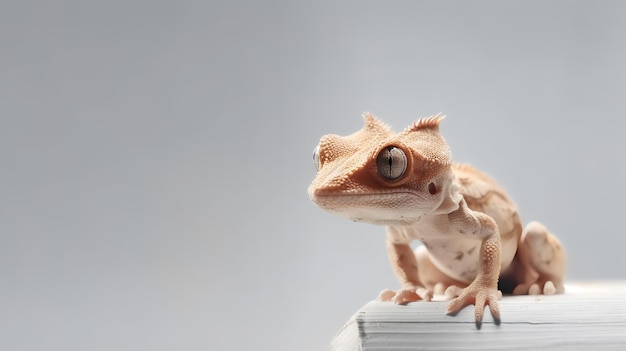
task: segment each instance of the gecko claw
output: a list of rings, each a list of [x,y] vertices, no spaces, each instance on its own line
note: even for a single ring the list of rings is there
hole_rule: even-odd
[[[460,292],[457,298],[453,299],[447,307],[446,312],[449,315],[455,315],[466,306],[474,304],[475,321],[477,329],[481,329],[485,306],[488,305],[495,324],[499,326],[501,318],[498,301],[503,297],[501,291],[491,288],[471,285],[461,291]]]

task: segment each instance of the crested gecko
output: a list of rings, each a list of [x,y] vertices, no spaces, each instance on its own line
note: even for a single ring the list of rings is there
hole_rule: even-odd
[[[451,300],[445,312],[453,315],[468,305],[475,304],[475,320],[477,327],[481,326],[485,306],[488,306],[496,324],[500,322],[499,300],[503,292],[515,294],[554,294],[563,292],[566,263],[565,251],[556,237],[538,222],[531,222],[523,229],[516,205],[494,180],[470,166],[452,162],[449,147],[439,132],[439,126],[444,116],[440,115],[420,119],[400,133],[394,133],[391,128],[369,113],[364,113],[365,126],[349,136],[324,135],[313,153],[317,174],[308,189],[310,199],[323,210],[354,220],[386,226],[386,242],[389,259],[400,284],[399,290],[384,290],[378,295],[379,300],[402,304],[419,300],[431,301],[434,294],[442,294]],[[414,250],[409,245],[414,240],[419,240],[423,245]]]

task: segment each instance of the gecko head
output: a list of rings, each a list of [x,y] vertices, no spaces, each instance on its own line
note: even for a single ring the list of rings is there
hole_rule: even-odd
[[[440,115],[419,120],[400,133],[395,133],[386,125],[372,115],[364,113],[365,125],[361,130],[347,136],[329,135],[322,137],[314,152],[314,163],[318,171],[308,190],[311,200],[321,208],[332,213],[346,217],[352,220],[384,225],[408,225],[419,222],[424,216],[440,210],[451,191],[453,177],[451,167],[451,157],[448,146],[439,133],[439,124],[444,117]]]

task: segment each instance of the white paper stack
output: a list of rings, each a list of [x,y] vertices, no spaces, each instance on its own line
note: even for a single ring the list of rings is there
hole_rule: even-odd
[[[473,306],[468,306],[456,316],[446,316],[445,311],[448,301],[416,302],[401,306],[388,302],[369,302],[356,313],[332,341],[330,349],[335,351],[406,350],[535,350],[539,349],[548,350],[626,350],[626,282],[603,282],[566,285],[566,294],[551,296],[504,296],[500,302],[501,324],[496,326],[487,307],[481,328],[477,329],[474,319]]]

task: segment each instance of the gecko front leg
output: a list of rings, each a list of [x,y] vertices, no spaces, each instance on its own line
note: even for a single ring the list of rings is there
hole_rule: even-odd
[[[415,256],[410,246],[405,243],[394,243],[389,235],[387,242],[388,255],[393,269],[401,284],[401,288],[397,291],[389,290],[382,291],[378,296],[378,300],[383,301],[392,301],[397,304],[402,304],[414,301],[421,300],[430,301],[433,296],[433,291],[424,287],[420,282],[417,261]]]
[[[450,223],[460,225],[466,233],[474,233],[482,239],[479,255],[479,271],[474,280],[464,289],[454,286],[449,287],[446,291],[446,295],[456,298],[450,302],[446,310],[447,314],[456,314],[464,307],[471,304],[475,304],[475,319],[477,327],[481,326],[485,306],[488,305],[495,322],[499,325],[500,319],[498,300],[502,298],[502,294],[497,287],[501,267],[500,260],[500,236],[497,225],[492,218],[482,213],[470,210],[463,199],[458,210],[449,215]]]

